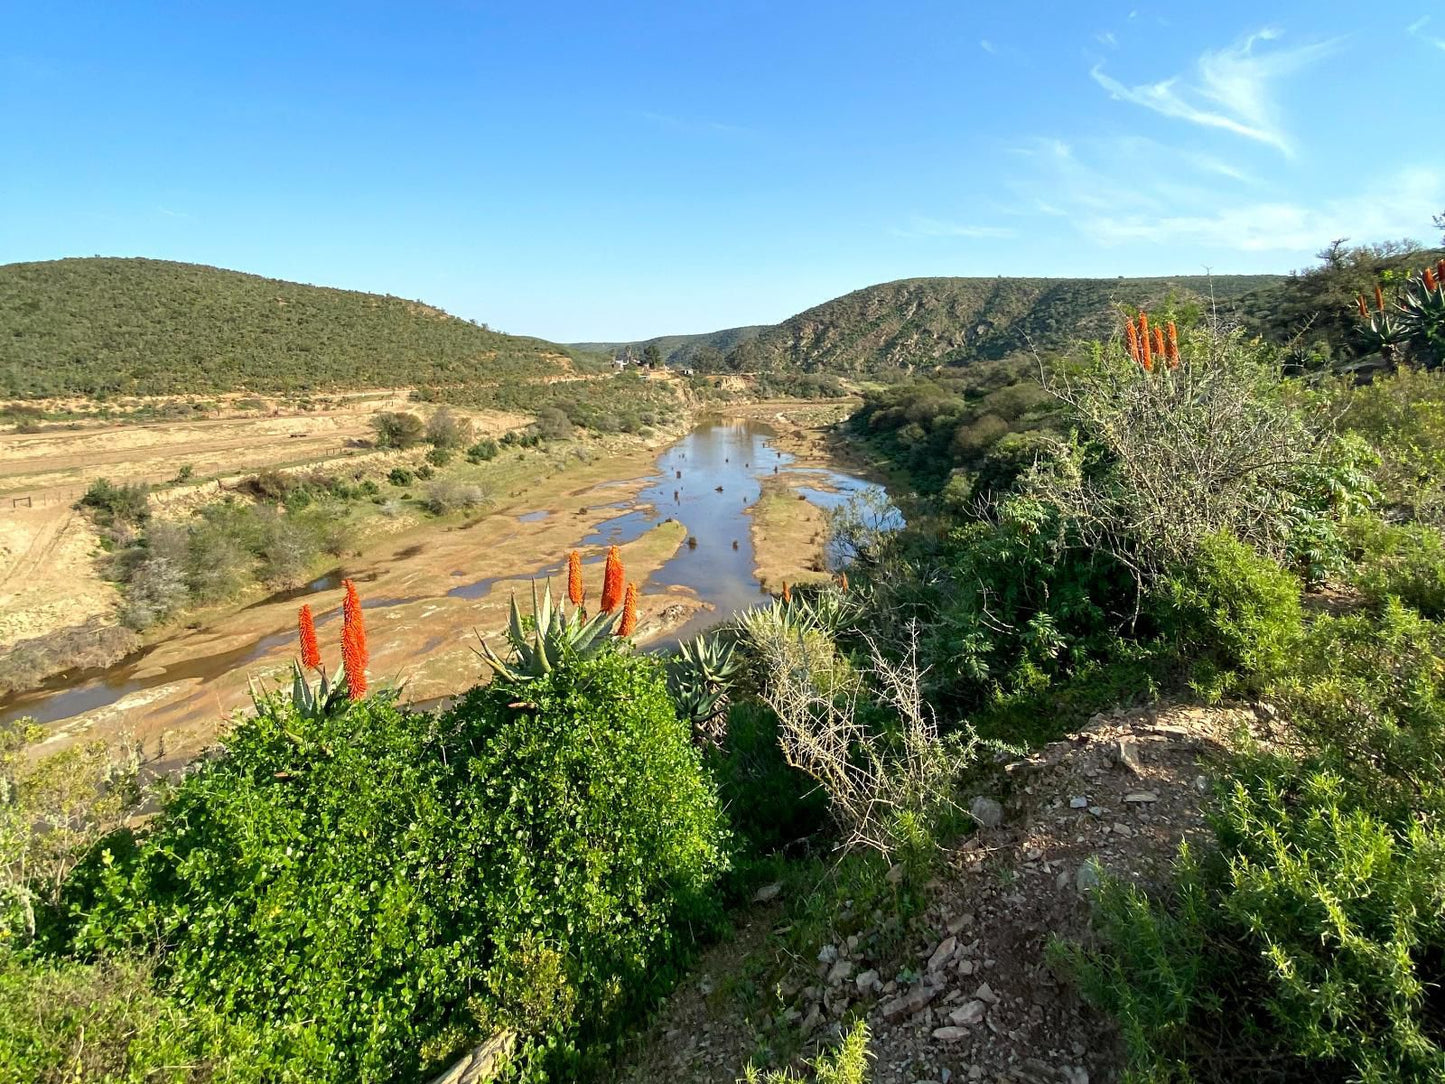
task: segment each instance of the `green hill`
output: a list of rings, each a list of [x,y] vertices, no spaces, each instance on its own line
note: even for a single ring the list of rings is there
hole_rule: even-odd
[[[200,265],[155,260],[98,257],[0,265],[0,396],[29,397],[70,394],[150,394],[237,391],[269,392],[409,385],[460,385],[531,379],[559,372],[581,355],[555,343],[491,331],[416,301],[294,283]]]
[[[761,333],[770,329],[771,325],[750,325],[701,334],[660,336],[635,342],[620,342],[572,343],[572,348],[580,351],[613,355],[629,347],[638,357],[647,346],[656,345],[669,366],[693,366],[703,369],[719,368],[726,355],[741,343],[754,339]]]
[[[929,368],[1005,357],[1033,347],[1046,350],[1107,333],[1117,319],[1115,310],[1121,304],[1158,308],[1170,301],[1177,306],[1227,302],[1246,293],[1265,289],[1282,281],[1281,276],[1182,276],[1161,278],[1076,279],[1014,278],[922,278],[901,280],[864,288],[804,311],[740,344],[729,363],[748,370],[796,369],[854,375]]]

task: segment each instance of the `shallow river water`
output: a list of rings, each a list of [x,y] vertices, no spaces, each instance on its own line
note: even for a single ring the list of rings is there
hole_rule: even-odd
[[[773,446],[770,428],[747,420],[706,421],[660,454],[654,476],[639,491],[634,478],[593,488],[599,505],[615,513],[571,542],[582,548],[631,543],[668,518],[682,522],[690,538],[641,585],[646,596],[682,588],[708,604],[682,626],[654,639],[648,647],[675,643],[759,601],[764,595],[756,577],[749,508],[760,498],[763,480],[782,473],[811,502],[828,508],[875,484],[834,468],[796,466],[791,456]],[[291,652],[295,633],[289,622],[261,635],[243,635],[224,650],[187,652],[160,663],[150,657],[173,643],[156,644],[110,668],[62,675],[41,688],[0,705],[0,722],[29,715],[42,723],[80,722],[91,713],[158,701],[174,687],[186,695],[167,708],[171,725],[183,720],[188,711],[215,717],[224,697],[211,685],[251,668],[276,668]],[[419,589],[416,594],[364,597],[368,612],[402,609],[406,620],[431,621],[441,606],[455,600],[488,598],[498,580],[556,575],[559,563],[475,579],[453,571],[451,585]],[[322,638],[336,618],[334,603],[342,572],[338,569],[310,583],[254,603],[246,610],[276,611],[278,624],[302,602],[315,598]],[[557,517],[545,509],[519,512],[514,506],[504,513],[522,531],[542,529]],[[424,563],[428,556],[425,543],[391,555],[396,559]],[[409,650],[421,656],[437,641],[412,635]],[[607,502],[609,485],[627,490],[622,499]],[[376,580],[378,574],[357,572],[357,581]],[[588,559],[592,564],[603,559],[600,547]]]

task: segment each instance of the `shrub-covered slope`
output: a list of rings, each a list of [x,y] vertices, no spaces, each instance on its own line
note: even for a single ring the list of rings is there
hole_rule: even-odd
[[[1082,338],[1100,337],[1110,331],[1116,304],[1157,308],[1169,301],[1177,308],[1231,300],[1249,292],[1263,291],[1283,281],[1282,276],[1244,276],[1089,279],[1010,278],[912,278],[866,287],[809,309],[775,325],[626,344],[638,351],[655,341],[670,363],[694,364],[703,369],[724,367],[762,371],[794,369],[841,374],[880,374],[1002,358],[1030,347],[1055,350]]]
[[[288,282],[205,266],[155,260],[98,257],[0,265],[0,395],[28,397],[63,394],[275,391],[417,384],[454,384],[532,378],[557,372],[571,351],[554,343],[491,331],[413,300]]]

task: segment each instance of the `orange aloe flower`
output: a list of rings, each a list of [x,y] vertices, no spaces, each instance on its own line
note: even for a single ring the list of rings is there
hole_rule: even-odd
[[[1426,289],[1432,291],[1436,288],[1437,282],[1436,277],[1432,268],[1426,267],[1423,274],[1423,279]]]
[[[1151,345],[1151,339],[1147,316],[1146,312],[1141,311],[1138,320],[1141,358],[1140,362],[1145,370],[1152,372],[1153,367]]]
[[[613,613],[623,601],[625,574],[617,545],[613,545],[608,548],[604,571],[604,581],[601,600],[602,612]]]
[[[1166,345],[1163,328],[1157,326],[1153,329],[1154,341],[1154,353],[1161,358],[1167,357]]]
[[[787,604],[791,602],[791,591],[787,581],[783,581],[782,586],[781,594],[783,601]]]
[[[1382,313],[1385,311],[1385,305],[1382,288],[1377,284],[1374,289],[1375,298],[1378,311]]]
[[[1368,310],[1366,301],[1363,294],[1359,294],[1357,297],[1357,306],[1361,317],[1368,317]]]
[[[343,607],[342,652],[349,699],[356,701],[364,698],[367,688],[366,669],[369,659],[364,622],[359,597],[354,582],[349,579],[342,582],[346,593]]]
[[[584,603],[585,594],[580,553],[574,549],[569,553],[567,571],[568,575],[567,584],[567,592],[569,601],[575,606],[579,607]]]
[[[1437,277],[1440,281],[1445,282],[1445,258],[1441,258],[1438,262],[1436,266]]]
[[[1177,368],[1180,360],[1176,324],[1170,320],[1167,325],[1167,349],[1166,356],[1171,368]]]
[[[637,610],[638,590],[636,584],[629,582],[626,586],[621,620],[616,633],[617,637],[628,637],[634,632],[637,624]]]
[[[309,669],[319,670],[322,662],[312,613],[309,605],[302,605],[298,615],[298,624],[302,666]]]
[[[1126,322],[1126,333],[1127,343],[1130,355],[1136,363],[1142,364],[1142,356],[1140,352],[1137,331],[1132,320]]]
[[[849,583],[846,571],[840,571],[839,576],[839,585],[842,592],[846,594],[849,589]]]

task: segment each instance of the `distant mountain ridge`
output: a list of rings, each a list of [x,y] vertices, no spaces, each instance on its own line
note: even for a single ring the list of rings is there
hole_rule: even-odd
[[[95,257],[0,265],[0,397],[238,391],[268,392],[413,385],[450,385],[527,380],[557,374],[586,358],[567,347],[537,339],[494,332],[419,302],[388,296],[300,284],[201,265],[147,259]]]
[[[729,366],[746,370],[788,370],[856,375],[952,365],[1004,357],[1030,348],[1051,349],[1107,333],[1115,321],[1117,305],[1143,306],[1224,304],[1232,309],[1240,298],[1275,288],[1288,280],[1283,274],[1094,279],[1024,278],[911,278],[869,286],[823,303],[776,324],[689,336],[669,336],[627,344],[573,344],[578,347],[640,350],[656,342],[669,364],[694,364],[705,369]]]
[[[772,325],[749,325],[700,334],[659,336],[634,342],[596,342],[567,344],[578,351],[616,355],[629,348],[639,358],[647,346],[656,345],[667,364],[677,366],[696,366],[702,368],[711,368],[740,343],[754,339],[762,332],[770,329]],[[714,352],[719,356],[715,358],[711,356]]]

